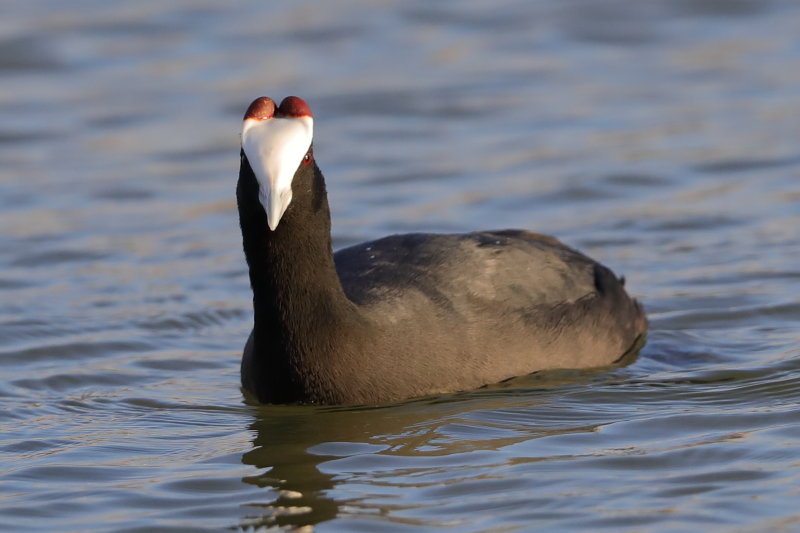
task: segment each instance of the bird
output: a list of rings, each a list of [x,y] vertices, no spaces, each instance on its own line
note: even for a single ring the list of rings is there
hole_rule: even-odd
[[[544,370],[611,366],[642,347],[649,326],[642,305],[627,294],[624,284],[611,270],[551,236],[513,229],[479,231],[459,234],[414,233],[393,235],[333,251],[330,214],[325,181],[313,152],[313,116],[307,101],[295,96],[285,97],[278,106],[270,97],[255,98],[244,114],[241,136],[240,169],[236,193],[243,248],[253,295],[253,328],[245,344],[241,365],[241,384],[245,396],[264,404],[374,405],[469,390]]]

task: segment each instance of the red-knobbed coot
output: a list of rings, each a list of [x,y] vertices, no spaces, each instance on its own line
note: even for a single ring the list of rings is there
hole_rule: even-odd
[[[641,345],[648,327],[642,307],[624,291],[623,283],[607,268],[549,236],[517,230],[483,231],[464,234],[399,234],[332,252],[329,209],[324,178],[313,156],[313,116],[305,100],[288,96],[277,108],[270,98],[260,97],[251,104],[244,117],[240,171],[237,196],[243,242],[254,299],[254,328],[245,346],[241,370],[242,386],[263,403],[361,404],[383,402],[469,389],[545,369],[594,367],[612,364]]]

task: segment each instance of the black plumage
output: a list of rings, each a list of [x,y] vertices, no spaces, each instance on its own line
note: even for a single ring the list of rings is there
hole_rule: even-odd
[[[361,404],[383,402],[468,389],[544,369],[593,367],[611,364],[641,344],[648,326],[641,306],[626,294],[622,281],[607,268],[549,236],[514,230],[486,231],[457,235],[420,233],[391,236],[332,252],[329,210],[325,182],[316,162],[299,165],[291,183],[292,199],[274,232],[268,228],[266,213],[258,198],[259,183],[243,150],[237,194],[244,249],[253,290],[255,322],[242,359],[242,386],[260,401],[275,403],[297,402]]]

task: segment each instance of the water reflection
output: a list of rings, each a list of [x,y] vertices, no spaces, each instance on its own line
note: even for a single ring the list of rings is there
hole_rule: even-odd
[[[586,418],[585,413],[577,415],[569,406],[564,410],[552,406],[551,400],[567,390],[578,390],[593,382],[613,380],[614,373],[607,370],[546,372],[514,379],[476,391],[379,407],[253,406],[255,419],[249,427],[254,432],[253,449],[243,455],[242,462],[264,471],[260,475],[244,477],[243,482],[268,489],[266,501],[248,505],[252,510],[241,527],[298,527],[317,524],[344,515],[366,515],[375,520],[375,498],[380,502],[381,515],[429,507],[425,500],[409,502],[416,497],[406,494],[409,489],[419,490],[419,494],[439,494],[443,479],[474,482],[478,486],[501,479],[491,470],[508,462],[520,464],[519,458],[495,453],[536,438],[594,432],[599,424],[607,421],[607,412]],[[543,457],[532,457],[531,461],[542,461]]]
[[[309,448],[327,439],[336,428],[329,417],[314,416],[316,409],[311,407],[287,407],[265,406],[258,409],[256,421],[249,428],[255,432],[254,448],[243,455],[242,462],[267,471],[259,475],[244,478],[244,482],[275,490],[274,500],[263,504],[261,508],[254,504],[254,516],[248,517],[246,525],[251,527],[270,526],[294,526],[311,525],[337,517],[339,507],[332,498],[326,496],[326,491],[334,487],[333,476],[321,473],[317,465],[327,458],[308,452]]]

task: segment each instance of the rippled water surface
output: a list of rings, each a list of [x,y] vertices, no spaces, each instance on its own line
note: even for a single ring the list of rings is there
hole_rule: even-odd
[[[0,529],[11,531],[215,531],[310,526],[320,531],[800,531],[800,199],[800,3],[789,0],[519,1],[166,2],[40,1],[7,3],[0,25]],[[520,227],[557,235],[627,276],[629,289],[645,303],[652,333],[638,360],[626,368],[535,375],[478,391],[378,407],[255,406],[244,403],[237,383],[240,352],[253,318],[234,200],[241,113],[253,97],[302,95],[315,111],[316,158],[328,178],[336,247],[395,232]]]

